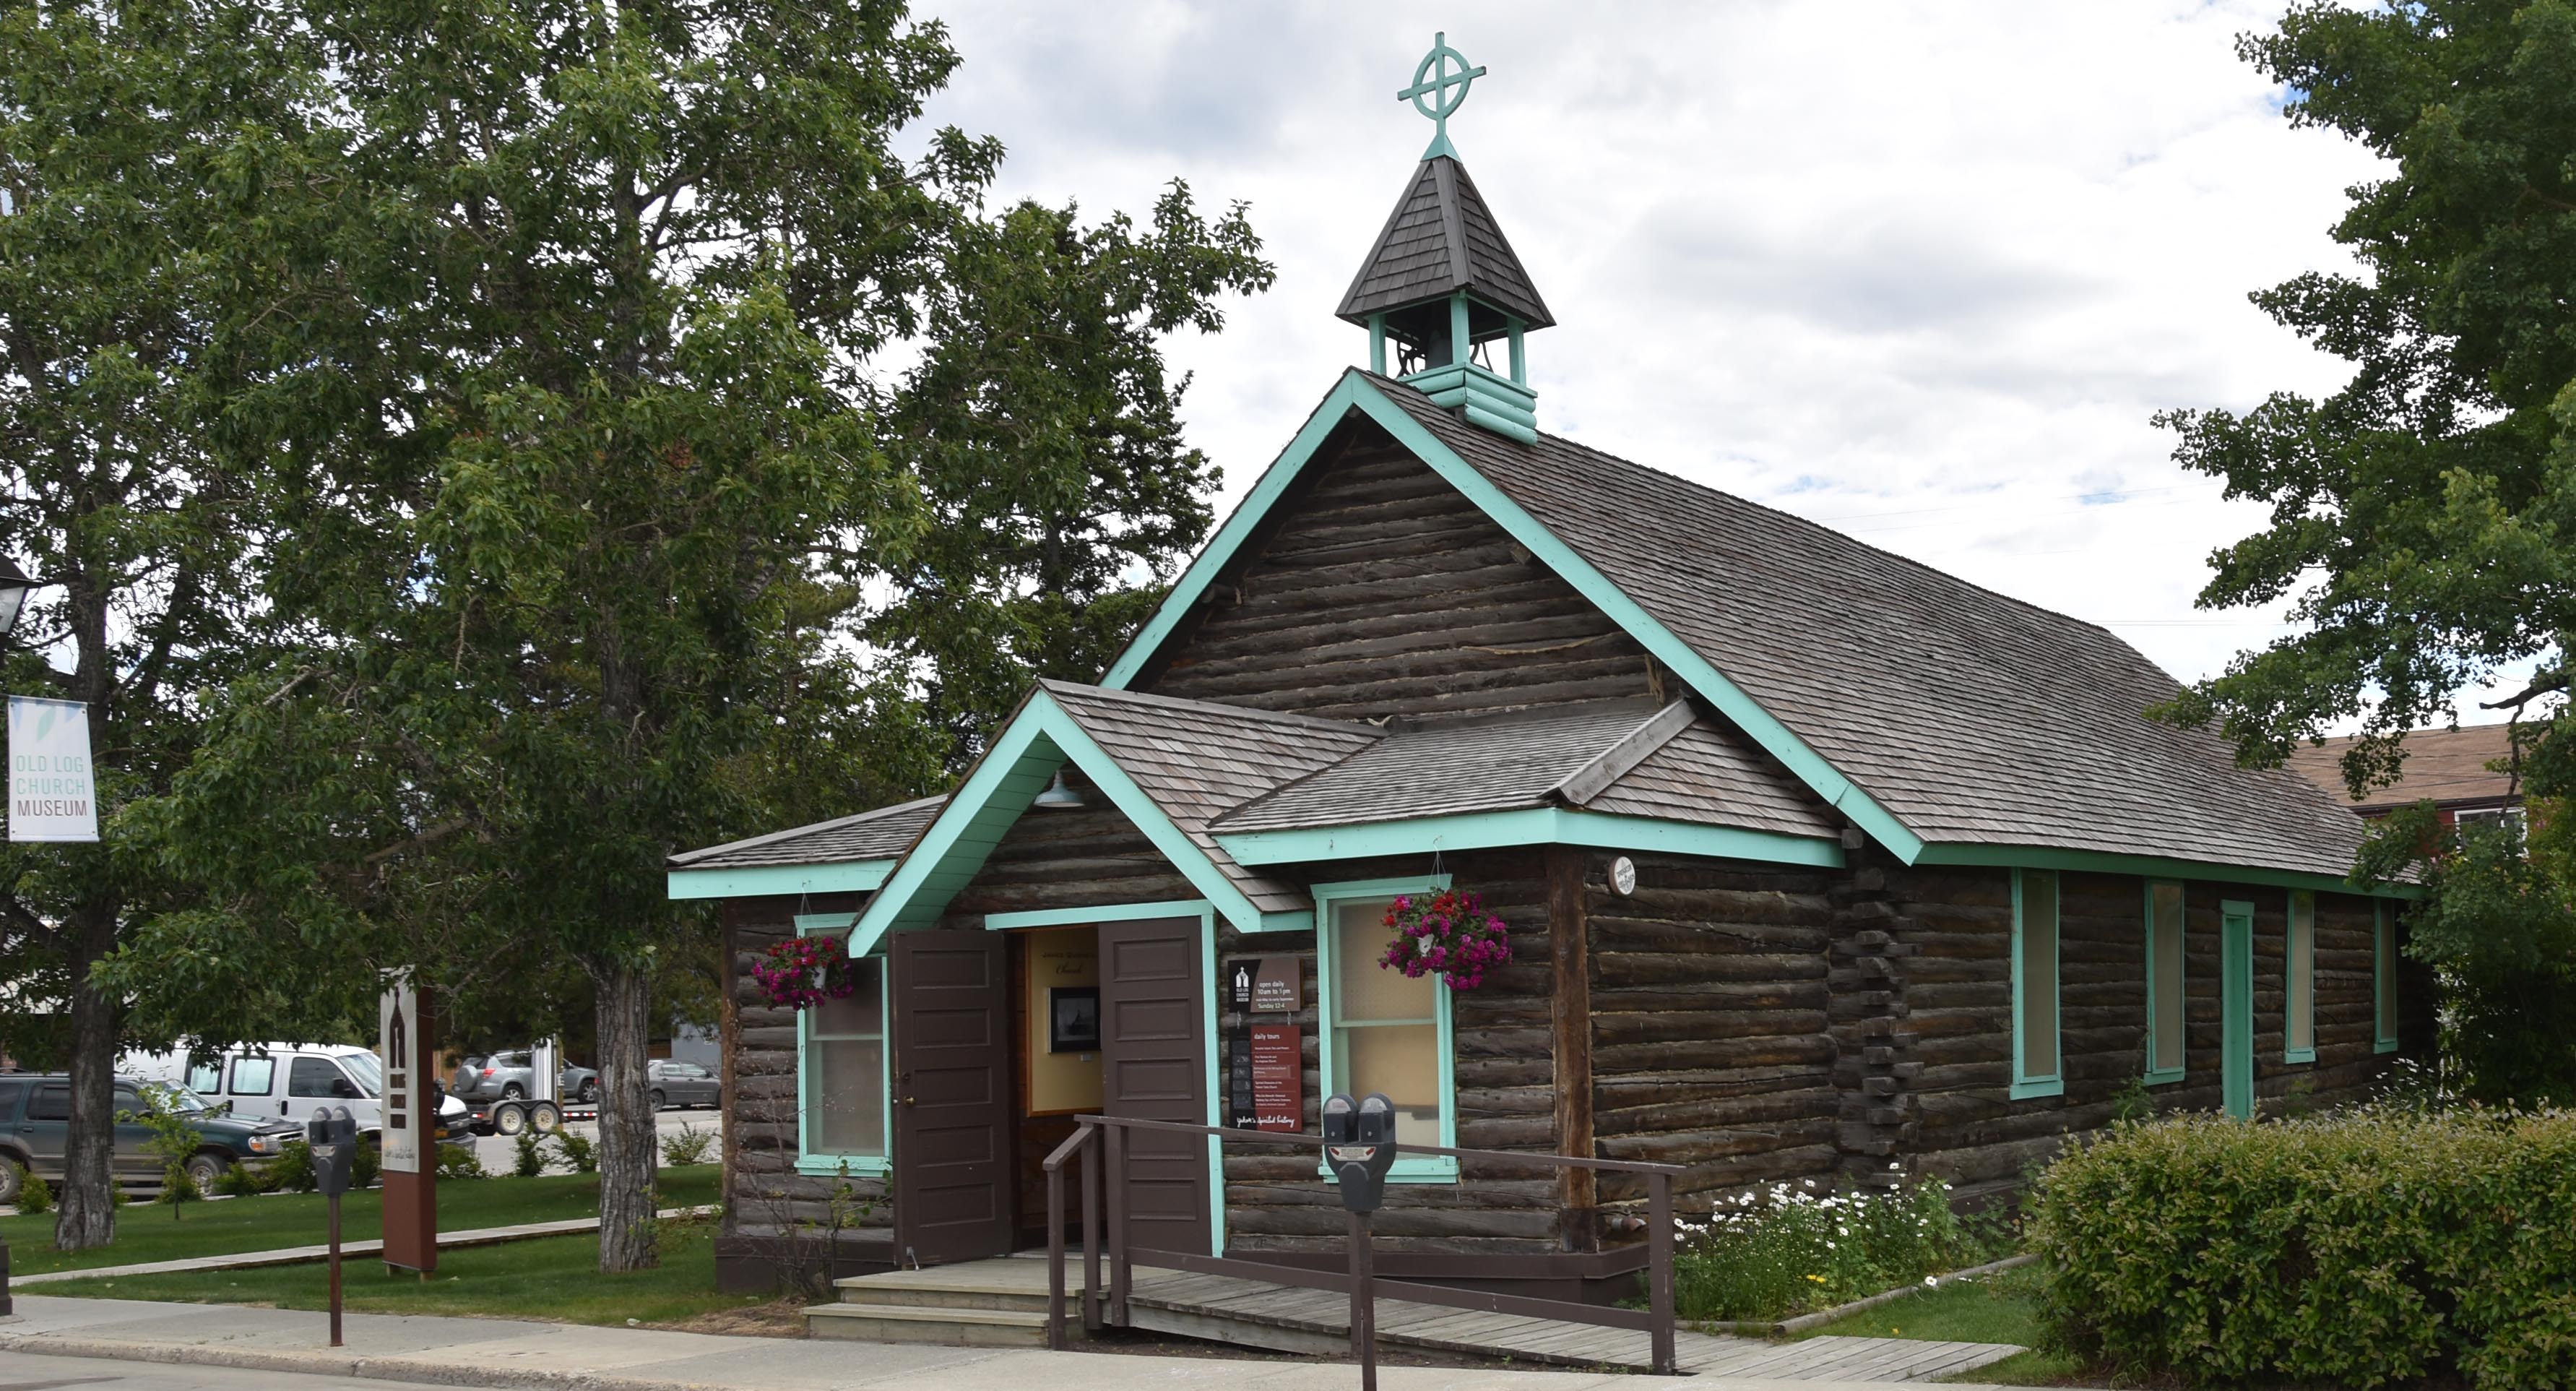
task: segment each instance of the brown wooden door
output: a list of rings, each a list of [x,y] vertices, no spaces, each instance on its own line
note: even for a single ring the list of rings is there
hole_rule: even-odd
[[[1208,1041],[1204,1031],[1208,967],[1201,954],[1201,920],[1193,917],[1103,924],[1100,928],[1102,1054],[1105,1115],[1206,1125]],[[1123,1203],[1128,1248],[1209,1254],[1213,1235],[1208,1140],[1204,1136],[1128,1131]]]
[[[897,1254],[923,1266],[1008,1254],[1012,1247],[1011,1101],[1009,977],[1001,934],[972,930],[900,932],[891,937],[894,1062],[893,1215]]]

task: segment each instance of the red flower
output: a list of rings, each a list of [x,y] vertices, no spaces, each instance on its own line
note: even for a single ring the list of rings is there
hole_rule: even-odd
[[[1423,904],[1410,895],[1397,897],[1382,922],[1395,933],[1378,965],[1400,971],[1410,979],[1433,974],[1443,975],[1453,989],[1472,989],[1482,983],[1488,971],[1511,961],[1511,951],[1505,924],[1498,916],[1484,913],[1478,895],[1445,889]]]

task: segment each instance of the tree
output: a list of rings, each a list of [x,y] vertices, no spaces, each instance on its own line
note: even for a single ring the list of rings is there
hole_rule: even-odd
[[[0,654],[6,687],[89,704],[103,839],[95,846],[0,846],[0,966],[21,1004],[56,1002],[58,1016],[16,1007],[0,1016],[0,1047],[68,1061],[73,1099],[55,1244],[66,1251],[102,1245],[113,1235],[111,1069],[134,1021],[127,998],[97,981],[95,969],[136,926],[184,895],[139,841],[123,809],[166,788],[195,746],[194,695],[240,670],[246,648],[242,618],[262,532],[248,511],[280,415],[297,400],[290,271],[315,256],[309,225],[265,207],[270,190],[295,187],[328,155],[332,137],[301,122],[299,108],[316,84],[311,47],[283,14],[218,0],[43,4],[0,3],[0,549],[47,583]]]
[[[2516,770],[2538,806],[2576,791],[2576,721],[2565,714],[2576,609],[2576,243],[2576,5],[2566,0],[2436,0],[2364,10],[2311,0],[2290,10],[2277,33],[2242,38],[2239,51],[2290,90],[2290,120],[2342,132],[2392,163],[2385,177],[2357,186],[2333,235],[2362,261],[2363,275],[2308,273],[2253,297],[2275,320],[2354,365],[2349,382],[2323,400],[2278,393],[2250,411],[2184,410],[2159,417],[2179,433],[2178,461],[2272,507],[2267,528],[2217,553],[2201,606],[2215,608],[2292,598],[2297,631],[2193,687],[2162,713],[2188,723],[2218,722],[2248,764],[2278,764],[2300,740],[2357,717],[2364,735],[2343,762],[2354,793],[2395,781],[2407,731],[2447,718],[2460,693],[2505,679],[2511,693],[2486,705],[2515,719]],[[2363,858],[2366,874],[2421,874],[2430,897],[2416,918],[2414,950],[2439,964],[2453,1005],[2497,1021],[2525,1008],[2576,1016],[2576,966],[2535,953],[2535,943],[2576,941],[2576,861],[2445,838],[2422,815],[2393,819]],[[2531,1071],[2487,1049],[2481,1091],[2535,1097]],[[2553,1095],[2576,1095],[2576,1063],[2557,1049],[2556,1079]]]
[[[1007,568],[945,545],[931,501],[987,486],[943,469],[948,429],[1008,419],[1017,433],[984,463],[1045,481],[1053,516],[1105,516],[1081,494],[1105,477],[1203,528],[1202,468],[1171,431],[1155,326],[1215,325],[1214,293],[1268,282],[1241,213],[1211,228],[1175,187],[1145,238],[1120,222],[1086,233],[1061,213],[1033,247],[1026,214],[986,220],[978,203],[1001,149],[948,129],[910,162],[892,144],[957,61],[940,29],[875,0],[743,0],[602,7],[531,0],[443,9],[354,0],[309,8],[336,80],[354,211],[327,281],[347,298],[310,330],[354,382],[348,411],[312,432],[319,468],[280,487],[272,510],[299,540],[268,572],[292,656],[210,699],[208,746],[150,818],[174,862],[209,888],[203,909],[167,916],[121,977],[181,976],[197,999],[249,975],[274,985],[327,973],[343,995],[371,989],[376,966],[415,962],[449,990],[496,987],[489,964],[516,949],[580,963],[595,1004],[602,1090],[602,1268],[651,1264],[653,1136],[643,1054],[654,973],[700,949],[706,914],[666,900],[664,857],[814,809],[842,812],[934,786],[951,749],[922,719],[914,663],[874,661],[852,640],[876,593],[932,577],[995,588]],[[1085,557],[1105,546],[1149,569],[1169,562],[1169,541],[1063,528],[1053,560],[1086,613],[1112,599],[1127,567]],[[978,389],[1029,398],[925,404],[877,365],[898,348],[940,364],[986,353]],[[1121,378],[1067,409],[1034,407],[1045,378],[1011,370],[1013,355],[1058,362],[1087,345]],[[1093,281],[1043,314],[1000,312],[1030,277],[1011,251],[1030,250]],[[1138,472],[1185,467],[1171,487]]]

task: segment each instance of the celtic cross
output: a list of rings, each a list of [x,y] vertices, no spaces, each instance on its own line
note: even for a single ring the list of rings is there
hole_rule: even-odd
[[[1410,100],[1420,113],[1435,122],[1435,137],[1424,153],[1425,161],[1440,155],[1457,156],[1446,134],[1446,120],[1465,100],[1474,79],[1485,74],[1484,67],[1470,67],[1462,54],[1446,45],[1444,32],[1436,34],[1434,47],[1418,64],[1412,85],[1396,93],[1400,100]]]

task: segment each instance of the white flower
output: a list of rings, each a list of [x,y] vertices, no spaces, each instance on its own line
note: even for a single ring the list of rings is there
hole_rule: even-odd
[[[1926,1275],[1924,1278],[1924,1283],[1927,1288],[1937,1288],[1939,1282],[1937,1275]]]

